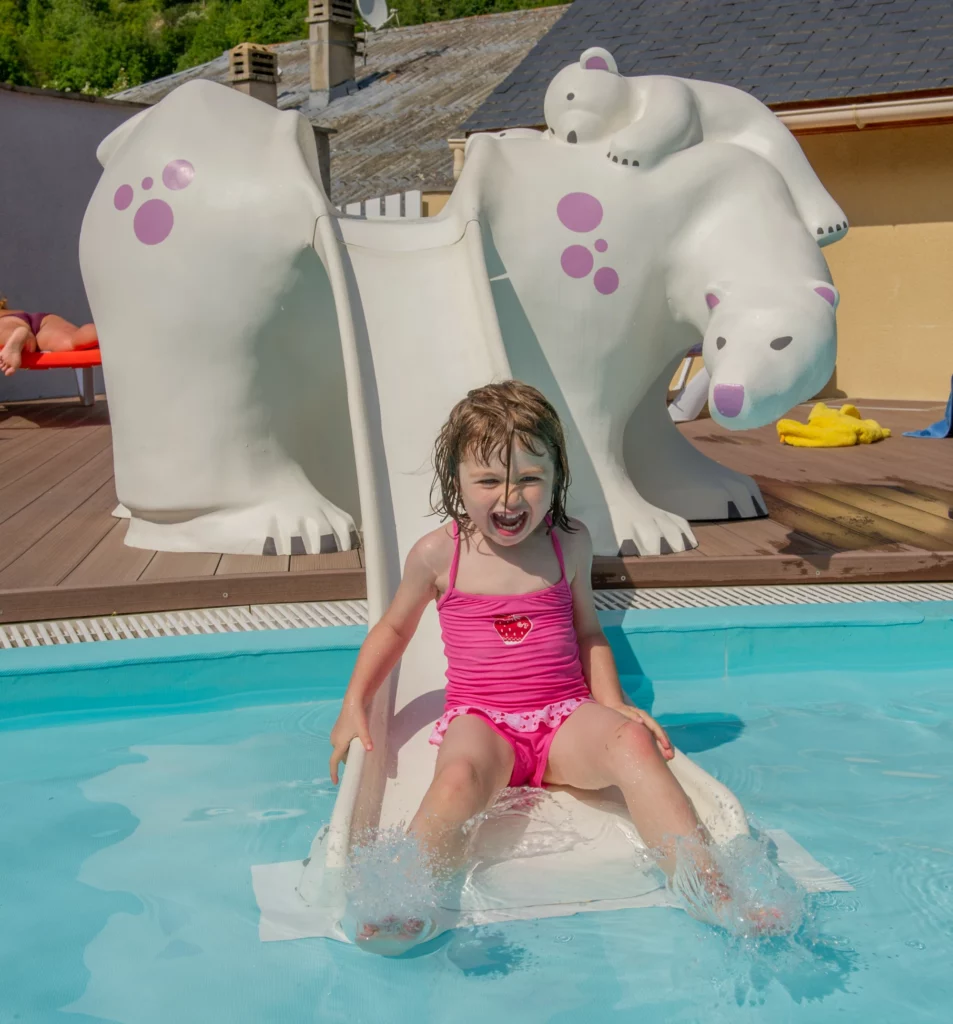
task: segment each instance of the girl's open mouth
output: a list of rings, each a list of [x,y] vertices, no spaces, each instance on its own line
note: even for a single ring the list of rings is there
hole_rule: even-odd
[[[495,529],[501,536],[512,537],[520,533],[527,523],[529,518],[529,513],[524,511],[515,513],[491,513],[491,520]]]

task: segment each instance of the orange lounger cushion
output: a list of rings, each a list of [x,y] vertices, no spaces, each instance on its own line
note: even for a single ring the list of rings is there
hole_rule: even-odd
[[[39,352],[22,354],[22,368],[26,369],[81,368],[101,366],[101,353],[98,347],[76,350],[65,352]]]

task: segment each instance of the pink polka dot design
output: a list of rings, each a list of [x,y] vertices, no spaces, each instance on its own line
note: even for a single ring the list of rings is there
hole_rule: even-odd
[[[133,228],[136,238],[145,245],[154,246],[168,238],[174,225],[174,211],[168,203],[160,199],[149,199],[140,205],[133,216]],[[172,191],[180,191],[190,185],[194,177],[194,167],[188,160],[180,159],[169,162],[162,171],[162,181],[166,188]],[[134,197],[133,187],[124,183],[116,190],[113,200],[116,209],[122,211],[129,209]],[[151,190],[155,183],[153,177],[147,176],[142,179],[140,186],[144,191]]]
[[[142,204],[134,214],[134,232],[139,241],[147,245],[155,245],[164,241],[171,233],[174,223],[174,216],[172,208],[164,200],[152,199]]]
[[[584,245],[573,245],[566,248],[561,255],[561,265],[564,272],[569,276],[577,279],[585,277],[592,271],[594,260],[592,254]]]
[[[557,215],[561,223],[570,230],[580,233],[592,231],[599,226],[603,217],[603,207],[597,198],[587,193],[576,192],[565,195],[561,198],[557,206]]]
[[[601,224],[604,214],[601,202],[593,195],[581,191],[564,195],[557,204],[557,215],[563,226],[577,233],[593,232]],[[593,270],[594,256],[587,246],[577,244],[566,247],[561,254],[560,261],[563,272],[574,279],[581,279],[589,276]],[[610,295],[619,288],[619,275],[612,267],[601,267],[593,276],[593,285],[601,295]],[[608,242],[600,237],[592,245],[598,253],[607,252]],[[600,58],[592,58],[601,61],[604,67],[606,62]]]
[[[615,292],[619,286],[619,277],[617,272],[611,267],[601,267],[595,274],[593,280],[596,290],[603,295],[609,295]]]
[[[163,169],[162,176],[163,182],[168,189],[176,191],[186,188],[192,181],[195,173],[193,165],[188,160],[180,159],[171,162]]]

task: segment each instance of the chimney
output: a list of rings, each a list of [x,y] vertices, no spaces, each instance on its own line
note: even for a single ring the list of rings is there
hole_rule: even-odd
[[[355,57],[359,42],[355,36],[354,0],[308,0],[309,49],[310,57],[310,87],[309,110],[319,110],[327,106],[338,91],[337,87],[353,81],[355,72]]]
[[[229,52],[229,67],[227,81],[231,87],[272,106],[277,106],[277,56],[267,48],[253,43],[243,42]]]

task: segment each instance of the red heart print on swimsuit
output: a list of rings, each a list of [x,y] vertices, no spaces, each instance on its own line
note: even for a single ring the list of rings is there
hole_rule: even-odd
[[[512,615],[494,620],[494,627],[506,645],[514,645],[522,643],[533,627],[531,621],[526,615]]]

